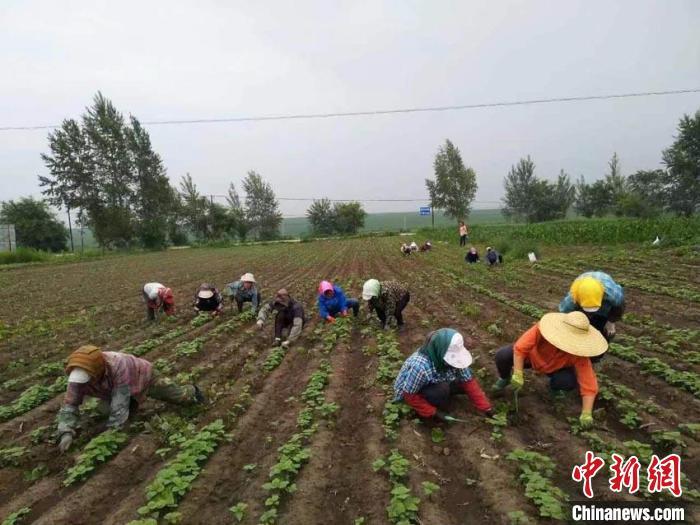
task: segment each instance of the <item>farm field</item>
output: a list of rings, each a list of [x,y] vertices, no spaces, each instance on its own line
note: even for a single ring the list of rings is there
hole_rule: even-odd
[[[0,518],[8,524],[137,524],[176,523],[385,524],[537,523],[566,516],[567,502],[585,499],[570,473],[590,449],[609,460],[611,452],[641,457],[644,473],[651,453],[682,455],[683,502],[700,502],[700,258],[666,250],[597,251],[591,247],[546,249],[539,264],[508,261],[499,269],[466,265],[458,247],[437,243],[433,252],[402,258],[398,236],[226,249],[192,249],[0,270],[0,300],[4,306],[0,327]],[[516,408],[511,395],[496,397],[489,390],[497,376],[492,354],[527,330],[543,312],[555,310],[574,276],[588,268],[607,271],[626,287],[627,313],[609,352],[596,368],[601,389],[596,405],[594,428],[586,433],[577,428],[580,400],[576,391],[560,401],[550,398],[545,378],[528,373]],[[246,271],[254,272],[267,299],[283,285],[315,316],[316,287],[320,279],[332,279],[357,298],[365,278],[397,279],[410,285],[405,330],[384,332],[360,317],[326,325],[313,318],[304,329],[301,340],[285,352],[271,347],[270,322],[261,334],[248,314],[236,315],[228,303],[224,316],[201,324],[187,307],[197,286],[207,280],[220,288]],[[67,454],[59,455],[50,434],[66,386],[61,361],[77,346],[88,343],[150,359],[159,371],[184,383],[199,382],[209,398],[205,408],[183,409],[148,400],[122,431],[102,433],[104,421],[93,404],[82,411],[82,433]],[[475,359],[472,368],[496,406],[496,417],[487,420],[477,415],[469,403],[458,398],[449,413],[468,421],[450,426],[420,423],[392,400],[391,387],[404,358],[417,349],[429,331],[446,326],[461,330]],[[154,279],[172,286],[179,309],[176,317],[153,325],[146,323],[139,287]],[[609,491],[607,471],[594,478],[595,501],[649,501],[644,488],[634,495]]]

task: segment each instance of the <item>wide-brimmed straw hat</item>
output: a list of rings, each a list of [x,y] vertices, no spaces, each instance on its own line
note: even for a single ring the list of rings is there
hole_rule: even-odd
[[[544,315],[539,322],[539,328],[542,335],[547,341],[562,351],[576,356],[587,357],[593,357],[603,354],[608,348],[608,343],[602,334],[598,330],[591,326],[588,318],[583,312],[575,311],[570,313],[549,313]]]
[[[248,272],[248,273],[243,274],[240,279],[243,282],[247,282],[254,283],[255,285],[256,281],[254,276],[252,273]]]

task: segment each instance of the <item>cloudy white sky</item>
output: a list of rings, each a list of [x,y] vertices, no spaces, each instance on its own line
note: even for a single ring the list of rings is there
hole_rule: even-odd
[[[57,124],[66,117],[77,117],[99,89],[122,111],[143,121],[332,112],[477,103],[564,96],[700,88],[700,0],[568,1],[303,2],[3,1],[0,7],[0,126]],[[238,183],[253,168],[271,182],[279,197],[422,198],[437,147],[448,137],[460,148],[465,162],[476,170],[479,187],[476,207],[489,208],[502,197],[502,178],[519,157],[531,154],[541,177],[554,178],[560,169],[593,180],[604,175],[609,157],[617,151],[625,173],[659,166],[661,150],[671,143],[679,117],[700,109],[700,94],[372,117],[149,127],[153,142],[174,181],[188,171],[204,193],[224,194],[230,180]],[[0,131],[0,200],[39,193],[36,175],[46,173],[39,154],[47,150],[45,131]],[[369,211],[411,210],[419,204],[366,204]],[[302,215],[307,203],[282,203],[284,215]]]

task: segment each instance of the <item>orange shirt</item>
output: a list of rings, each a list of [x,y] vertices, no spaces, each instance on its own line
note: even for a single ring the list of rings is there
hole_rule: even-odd
[[[591,363],[590,358],[575,356],[560,350],[550,343],[541,335],[538,324],[535,324],[518,339],[514,346],[514,352],[529,362],[535,371],[545,374],[550,374],[565,367],[574,367],[581,395],[596,395],[598,391],[597,379]]]

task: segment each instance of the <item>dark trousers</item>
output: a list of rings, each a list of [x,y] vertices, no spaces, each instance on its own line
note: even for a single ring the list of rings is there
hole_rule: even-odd
[[[578,385],[574,369],[573,367],[567,367],[548,374],[550,390],[563,390],[567,391],[576,389]],[[495,355],[495,360],[499,376],[504,379],[511,377],[514,362],[513,353],[513,345],[508,345],[498,350]],[[526,360],[524,368],[531,368],[531,364]]]
[[[613,307],[607,316],[598,315],[595,313],[590,313],[584,312],[587,316],[591,325],[599,331],[605,338],[608,343],[609,343],[613,340],[614,336],[609,334],[605,328],[606,322],[618,322],[622,317],[625,310],[625,304],[624,303],[619,307]],[[596,363],[604,358],[605,354],[602,354],[591,358],[592,363]]]
[[[243,298],[238,296],[234,296],[233,300],[234,299],[237,305],[238,311],[239,313],[242,312],[243,306],[245,302],[249,302],[253,303],[252,298]],[[257,294],[257,298],[258,308],[259,310],[260,304],[261,306],[262,300],[261,294],[259,291]]]
[[[452,383],[443,382],[426,385],[419,392],[429,403],[439,408],[444,408],[447,404],[451,396],[464,394],[464,392],[456,381],[450,382]]]
[[[295,318],[286,316],[280,313],[278,313],[275,319],[275,324],[274,328],[275,338],[281,339],[288,336],[292,328],[294,319]],[[302,328],[305,324],[306,318],[302,318]]]
[[[467,238],[468,238],[467,235],[461,235],[460,238],[460,247],[465,246],[466,246]]]
[[[397,303],[395,312],[392,313],[396,317],[398,326],[402,326],[404,323],[402,315],[402,312],[410,301],[410,293],[407,292]],[[385,310],[376,309],[377,314],[379,318],[383,325],[386,324],[387,314]]]

